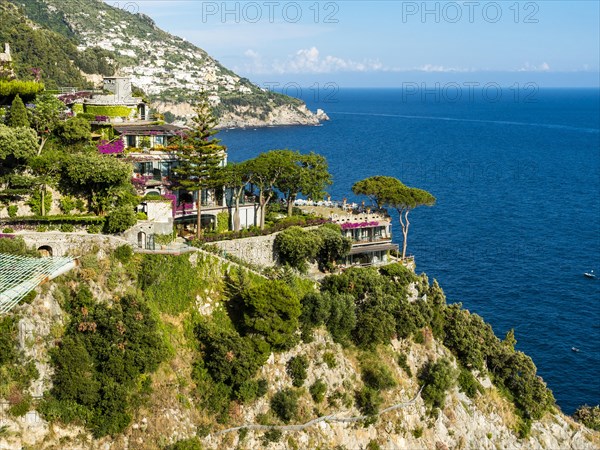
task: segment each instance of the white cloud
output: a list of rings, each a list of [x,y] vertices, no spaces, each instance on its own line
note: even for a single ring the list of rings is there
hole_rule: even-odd
[[[473,70],[463,68],[459,68],[447,67],[440,65],[425,64],[415,70],[424,72],[433,73],[441,73],[462,72],[469,72]]]
[[[527,61],[521,68],[516,71],[523,72],[545,72],[550,71],[550,67],[548,63],[544,62],[538,65],[531,64]]]
[[[251,60],[247,68],[248,72],[259,73],[267,73],[271,72],[279,74],[292,73],[311,73],[320,74],[338,72],[359,72],[378,71],[385,70],[382,63],[377,60],[370,60],[356,61],[335,56],[329,55],[322,56],[318,49],[314,46],[307,49],[301,49],[290,55],[284,60],[275,60],[268,64],[264,64],[259,54],[253,50],[248,50],[243,54]]]

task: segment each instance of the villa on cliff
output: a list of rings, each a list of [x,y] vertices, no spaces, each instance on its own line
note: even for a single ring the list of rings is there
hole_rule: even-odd
[[[340,264],[345,267],[358,265],[366,266],[386,264],[391,261],[390,252],[397,252],[400,247],[392,242],[392,221],[386,210],[375,210],[354,204],[327,202],[309,203],[303,200],[298,200],[295,204],[305,212],[315,214],[327,218],[341,227],[343,236],[351,239],[353,244],[349,253]]]
[[[131,83],[127,77],[104,77],[102,91],[69,92],[60,97],[76,115],[84,115],[91,121],[93,133],[100,139],[99,152],[113,155],[130,163],[132,167],[132,182],[138,194],[144,197],[150,195],[167,200],[171,204],[168,209],[160,206],[156,200],[144,200],[138,208],[138,212],[144,212],[154,226],[139,224],[136,229],[140,228],[137,238],[138,246],[142,248],[154,248],[152,235],[168,233],[176,226],[181,234],[191,234],[197,220],[198,202],[201,202],[202,226],[209,229],[217,227],[217,219],[221,213],[230,213],[229,228],[232,228],[232,193],[225,188],[204,190],[200,194],[175,188],[171,176],[178,163],[178,157],[174,150],[188,132],[187,128],[161,122],[153,119],[150,108],[142,98],[134,96]],[[259,213],[253,198],[245,198],[240,206],[240,224],[243,229],[259,223]],[[227,165],[227,153],[220,164]]]

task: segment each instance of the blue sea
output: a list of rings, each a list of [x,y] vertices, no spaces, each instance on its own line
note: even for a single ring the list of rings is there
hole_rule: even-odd
[[[438,280],[450,302],[461,302],[465,308],[484,317],[500,338],[514,327],[519,349],[531,356],[564,412],[570,414],[581,404],[600,404],[600,279],[587,279],[582,274],[593,269],[600,274],[600,98],[598,89],[543,89],[517,96],[514,90],[505,89],[500,100],[481,95],[465,95],[454,102],[454,95],[408,95],[400,89],[344,89],[318,97],[308,89],[303,97],[311,109],[323,108],[332,120],[317,127],[287,127],[221,131],[220,135],[232,161],[246,160],[265,150],[287,148],[326,155],[335,181],[329,191],[333,199],[364,200],[353,196],[351,188],[355,181],[374,175],[395,176],[408,185],[426,189],[438,198],[435,206],[412,211],[408,253],[415,255],[418,271]],[[401,234],[396,224],[395,242],[400,243]]]

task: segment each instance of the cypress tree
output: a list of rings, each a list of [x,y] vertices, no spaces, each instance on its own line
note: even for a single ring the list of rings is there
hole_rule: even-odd
[[[219,169],[226,156],[226,147],[219,144],[220,140],[213,136],[219,132],[215,128],[218,122],[211,109],[206,93],[202,93],[199,104],[196,108],[197,117],[194,119],[195,125],[192,130],[177,151],[179,162],[174,174],[173,180],[177,188],[192,192],[196,191],[198,196],[197,209],[198,215],[196,233],[198,239],[201,235],[201,221],[202,191],[216,187],[221,183],[218,179]]]
[[[24,104],[19,95],[16,95],[13,101],[11,106],[9,119],[8,124],[11,128],[24,127],[29,128],[30,126],[28,115],[26,108]]]

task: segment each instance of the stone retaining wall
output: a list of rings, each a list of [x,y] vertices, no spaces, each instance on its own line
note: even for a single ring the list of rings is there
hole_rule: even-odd
[[[124,244],[132,245],[124,239],[117,237],[108,235],[81,233],[45,232],[21,232],[14,235],[23,238],[27,245],[36,249],[42,249],[47,251],[53,256],[80,256],[89,253],[95,246],[99,249],[101,254],[107,249],[112,250]]]
[[[273,266],[276,262],[276,258],[274,250],[274,241],[277,233],[269,235],[245,238],[233,240],[214,242],[213,244],[229,254],[233,255],[251,264],[268,267]]]

